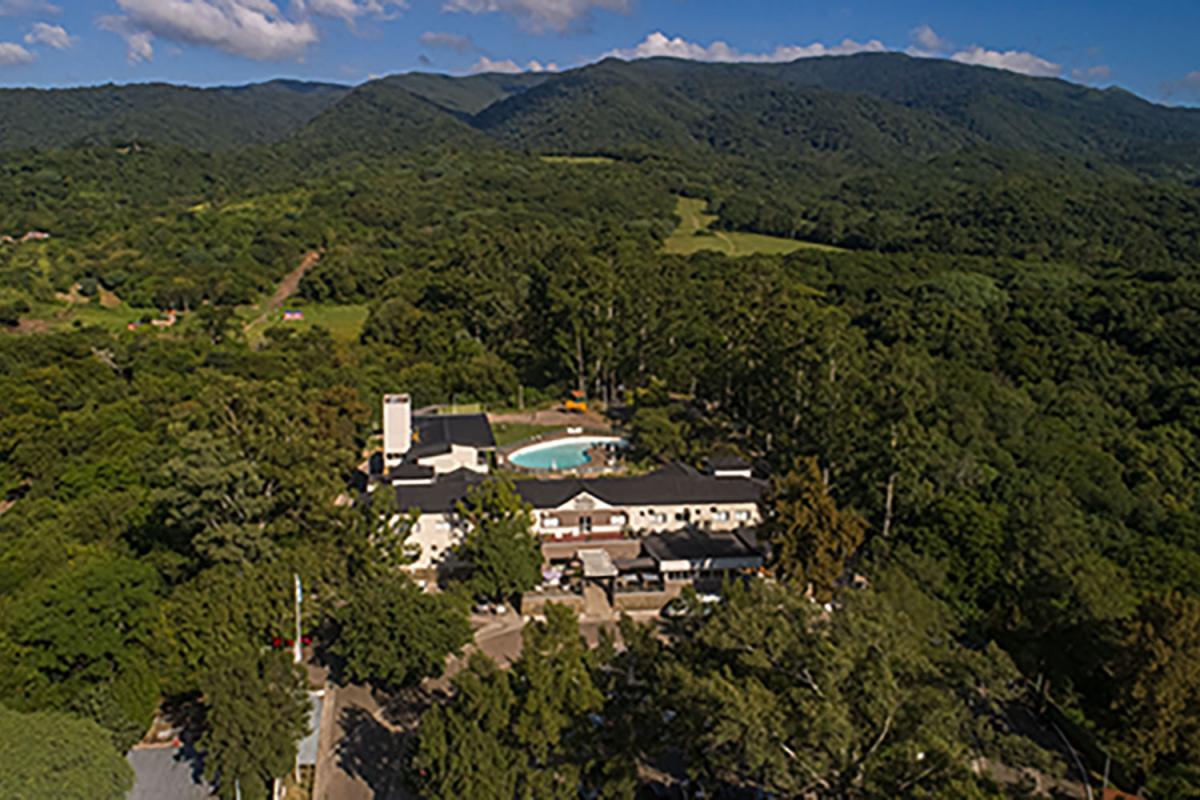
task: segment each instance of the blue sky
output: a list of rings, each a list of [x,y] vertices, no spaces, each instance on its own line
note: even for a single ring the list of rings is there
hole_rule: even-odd
[[[1052,75],[1100,86],[1118,85],[1160,102],[1200,104],[1200,2],[1152,0],[1137,5],[1119,0],[1057,0],[967,3],[944,0],[813,2],[806,0],[0,0],[0,86],[63,86],[164,80],[197,85],[238,84],[280,77],[355,83],[380,75],[416,69],[464,74],[472,71],[569,68],[611,54],[632,57],[664,54],[711,60],[789,60],[800,56],[887,49],[988,65],[1038,75]]]

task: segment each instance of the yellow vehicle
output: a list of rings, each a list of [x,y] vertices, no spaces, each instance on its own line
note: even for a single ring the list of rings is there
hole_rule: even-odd
[[[568,412],[579,413],[586,413],[588,410],[588,405],[585,393],[579,390],[572,390],[564,400],[563,409]]]

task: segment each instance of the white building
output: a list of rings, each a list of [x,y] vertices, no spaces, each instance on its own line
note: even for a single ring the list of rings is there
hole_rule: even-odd
[[[744,474],[701,472],[681,464],[673,464],[644,476],[525,480],[516,481],[517,492],[533,508],[534,528],[546,547],[552,547],[559,558],[582,549],[610,548],[615,556],[628,549],[628,544],[651,534],[685,530],[723,532],[753,527],[760,522],[759,506],[767,485]],[[394,482],[398,512],[420,509],[421,516],[408,541],[417,557],[412,570],[429,570],[445,563],[447,556],[461,540],[466,530],[455,509],[484,475],[461,468],[453,473],[411,478]]]
[[[383,402],[383,479],[395,485],[426,483],[429,479],[463,470],[481,474],[487,474],[496,445],[490,424],[485,414],[436,414],[414,415],[410,396],[406,394],[385,395]]]

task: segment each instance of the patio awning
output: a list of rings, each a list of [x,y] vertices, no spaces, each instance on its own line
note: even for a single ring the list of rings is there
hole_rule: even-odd
[[[584,578],[608,578],[618,576],[618,571],[607,551],[596,549],[591,550],[579,550],[577,556],[582,563]]]

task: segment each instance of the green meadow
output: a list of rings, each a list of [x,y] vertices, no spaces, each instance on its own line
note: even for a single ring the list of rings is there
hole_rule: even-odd
[[[831,246],[753,233],[715,231],[710,228],[718,217],[706,212],[707,203],[704,199],[681,197],[677,200],[677,214],[680,218],[680,224],[664,244],[665,252],[675,255],[689,255],[703,251],[715,251],[733,257],[756,255],[774,255],[787,254],[803,249],[812,249],[828,251],[840,251]]]

